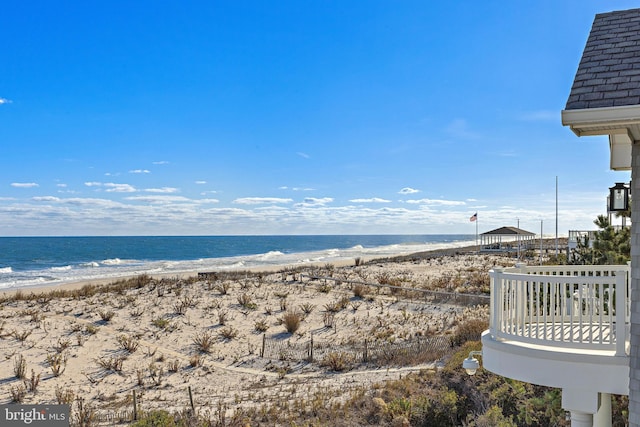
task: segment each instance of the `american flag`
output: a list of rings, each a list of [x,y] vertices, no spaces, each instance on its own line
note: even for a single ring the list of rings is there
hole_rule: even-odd
[[[477,220],[477,212],[475,213],[470,218],[470,222],[473,222]]]

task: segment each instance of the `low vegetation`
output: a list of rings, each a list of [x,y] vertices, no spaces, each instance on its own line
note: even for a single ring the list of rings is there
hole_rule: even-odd
[[[484,295],[488,289],[488,272],[494,261],[486,259],[481,267],[467,266],[438,277],[417,279],[408,271],[392,276],[361,261],[345,270],[324,266],[303,273],[294,269],[279,273],[280,284],[272,285],[264,275],[249,272],[219,273],[205,280],[197,278],[153,280],[147,276],[116,282],[103,287],[88,285],[76,290],[54,290],[44,296],[20,292],[0,298],[0,311],[23,310],[23,323],[8,323],[10,316],[0,320],[0,342],[12,346],[5,354],[9,383],[5,389],[4,402],[49,401],[72,405],[71,426],[105,425],[103,415],[115,416],[108,421],[115,425],[152,426],[366,426],[568,426],[559,390],[509,380],[481,369],[471,378],[460,367],[469,351],[480,349],[480,333],[487,328],[486,307],[450,308],[444,292]],[[446,339],[443,352],[425,357],[404,351],[400,345],[434,337]],[[377,373],[372,383],[344,383],[328,386],[318,385],[319,377],[338,378],[343,371],[363,373],[366,369]],[[104,344],[101,353],[94,354],[82,371],[87,380],[79,386],[71,380],[78,358],[97,342]],[[224,371],[237,369],[247,387],[226,384],[222,394],[211,397],[214,383],[226,381]],[[614,426],[625,426],[627,398],[616,396],[613,403]],[[314,339],[317,351],[312,357],[304,351],[294,361],[286,353]],[[258,357],[269,338],[281,351],[272,359]],[[124,385],[116,392],[91,393],[117,381]],[[418,365],[419,369],[390,377],[390,370]],[[351,351],[367,339],[368,358]],[[134,390],[137,394],[137,420],[131,420]],[[187,390],[193,379],[204,379],[190,396]],[[437,291],[427,301],[415,289]],[[374,359],[373,352],[377,348],[393,349]],[[260,366],[263,376],[243,372]],[[136,298],[145,300],[144,310],[134,304]],[[41,344],[37,358],[28,349]],[[61,331],[61,339],[43,329]],[[230,346],[239,350],[224,354]],[[310,298],[297,299],[307,291]],[[335,338],[348,331],[348,338]],[[240,324],[251,325],[241,332]],[[429,363],[438,358],[437,368]],[[307,279],[315,274],[320,280]],[[420,257],[409,261],[424,262]]]

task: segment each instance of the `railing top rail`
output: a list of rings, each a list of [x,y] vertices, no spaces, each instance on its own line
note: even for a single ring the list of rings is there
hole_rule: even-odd
[[[590,272],[606,272],[627,271],[630,269],[629,265],[561,265],[539,266],[530,266],[524,265],[522,266],[508,267],[500,270],[505,273],[515,273],[528,274],[540,272],[548,273],[549,272],[573,272],[577,273]]]

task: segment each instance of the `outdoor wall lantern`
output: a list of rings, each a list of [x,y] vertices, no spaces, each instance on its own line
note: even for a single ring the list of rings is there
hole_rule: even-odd
[[[609,211],[612,212],[623,211],[627,211],[629,207],[629,196],[630,188],[624,183],[616,183],[614,187],[609,188]]]
[[[473,356],[482,356],[482,351],[471,351],[466,359],[464,359],[462,366],[465,370],[469,376],[475,375],[480,366],[479,361]]]

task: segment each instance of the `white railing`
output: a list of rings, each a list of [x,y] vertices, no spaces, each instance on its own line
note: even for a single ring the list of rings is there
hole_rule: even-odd
[[[601,350],[614,350],[616,355],[625,355],[629,337],[630,302],[629,293],[629,269],[628,265],[584,266],[561,265],[557,266],[532,266],[518,265],[513,268],[491,270],[491,306],[490,333],[494,338],[548,346]]]

